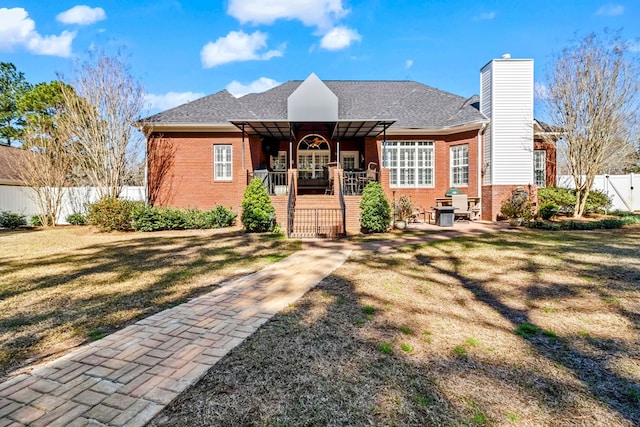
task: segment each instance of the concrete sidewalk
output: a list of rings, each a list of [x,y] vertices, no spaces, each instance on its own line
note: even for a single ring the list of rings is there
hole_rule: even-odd
[[[258,272],[223,285],[212,292],[181,305],[158,313],[56,360],[0,384],[0,426],[75,426],[96,425],[119,426],[143,426],[170,402],[200,378],[226,354],[242,342],[276,313],[298,299],[343,263],[351,252],[351,245],[328,241],[304,242],[302,250]]]

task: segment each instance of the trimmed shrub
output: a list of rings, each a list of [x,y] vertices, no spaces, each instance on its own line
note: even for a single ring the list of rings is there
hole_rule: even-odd
[[[43,217],[39,215],[35,215],[30,218],[30,224],[35,227],[39,227],[43,225],[42,218]]]
[[[382,186],[377,182],[369,182],[364,189],[360,204],[361,211],[360,220],[361,230],[366,233],[377,233],[387,231],[390,225],[391,219],[391,207],[382,189]]]
[[[85,215],[81,213],[74,213],[67,216],[66,220],[69,224],[76,225],[86,225],[87,223],[87,219]]]
[[[275,224],[275,209],[272,204],[271,199],[266,188],[263,184],[261,178],[253,178],[245,190],[242,203],[242,212],[241,221],[246,232],[263,232],[272,231]]]
[[[585,209],[585,213],[602,213],[611,207],[612,201],[608,194],[603,191],[599,190],[591,190],[587,198]]]
[[[89,224],[96,226],[102,231],[128,231],[133,230],[131,220],[134,209],[142,204],[141,202],[135,202],[112,197],[104,197],[97,202],[89,205],[87,219]]]
[[[27,221],[25,215],[18,214],[4,211],[0,213],[0,228],[4,228],[15,229],[19,227],[27,225]]]
[[[547,187],[543,188],[539,188],[537,194],[538,200],[540,205],[552,204],[557,205],[560,213],[572,213],[575,206],[576,200],[575,194],[568,189],[560,187]]]
[[[539,209],[539,214],[542,219],[547,220],[551,219],[553,217],[559,212],[559,208],[558,205],[551,203],[546,203],[542,205],[541,205]]]
[[[193,209],[183,210],[172,208],[157,207],[140,205],[134,209],[131,216],[133,229],[140,231],[151,231],[185,229],[203,229],[227,227],[233,225],[237,215],[229,209],[219,206],[212,210],[204,211]]]
[[[550,204],[554,204],[558,206],[559,212],[566,214],[571,214],[575,208],[576,200],[575,190],[558,187],[547,187],[538,189],[538,200],[541,205]],[[594,213],[603,212],[610,207],[612,202],[610,197],[605,192],[598,190],[591,190],[588,196],[585,208],[585,213]]]

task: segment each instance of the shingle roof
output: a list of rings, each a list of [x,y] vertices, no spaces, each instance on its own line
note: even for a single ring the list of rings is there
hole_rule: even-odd
[[[328,88],[335,93],[339,100],[339,120],[363,120],[367,119],[396,120],[392,128],[424,128],[435,129],[459,126],[471,123],[486,122],[487,118],[478,110],[477,97],[468,99],[413,81],[324,81]],[[225,123],[231,120],[287,120],[287,98],[303,81],[289,81],[262,93],[250,94],[235,99],[228,91],[224,90],[197,100],[157,114],[146,119],[146,123],[161,124],[204,124]]]
[[[0,184],[19,185],[23,182],[18,171],[22,163],[26,161],[26,156],[34,154],[20,148],[0,144]]]

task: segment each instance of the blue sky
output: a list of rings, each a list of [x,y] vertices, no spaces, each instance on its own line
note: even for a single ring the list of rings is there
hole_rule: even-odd
[[[443,1],[377,0],[258,0],[196,1],[155,0],[135,1],[0,0],[0,61],[14,63],[31,83],[54,80],[58,72],[70,75],[74,57],[81,56],[94,46],[110,50],[125,48],[134,73],[146,88],[151,113],[227,88],[236,95],[263,90],[288,80],[301,80],[314,71],[321,79],[415,80],[465,97],[478,93],[479,69],[491,59],[508,52],[515,58],[533,58],[535,62],[535,81],[542,85],[551,57],[577,37],[606,28],[619,29],[636,51],[640,51],[640,0],[610,1],[591,0],[486,1],[478,0]]]

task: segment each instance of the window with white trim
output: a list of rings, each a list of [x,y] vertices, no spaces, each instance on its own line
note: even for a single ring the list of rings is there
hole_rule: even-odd
[[[359,168],[359,151],[341,151],[340,155],[341,157],[341,163],[342,169],[347,170],[354,170]]]
[[[546,187],[546,150],[534,150],[534,184],[539,187]]]
[[[390,187],[434,187],[434,145],[433,141],[385,141],[383,144],[383,163],[382,167],[389,169]]]
[[[228,181],[232,180],[232,145],[213,145],[214,159],[214,180],[221,181]]]
[[[468,145],[466,144],[451,147],[450,153],[451,155],[451,185],[456,187],[461,186],[468,186],[469,180],[469,168]]]

